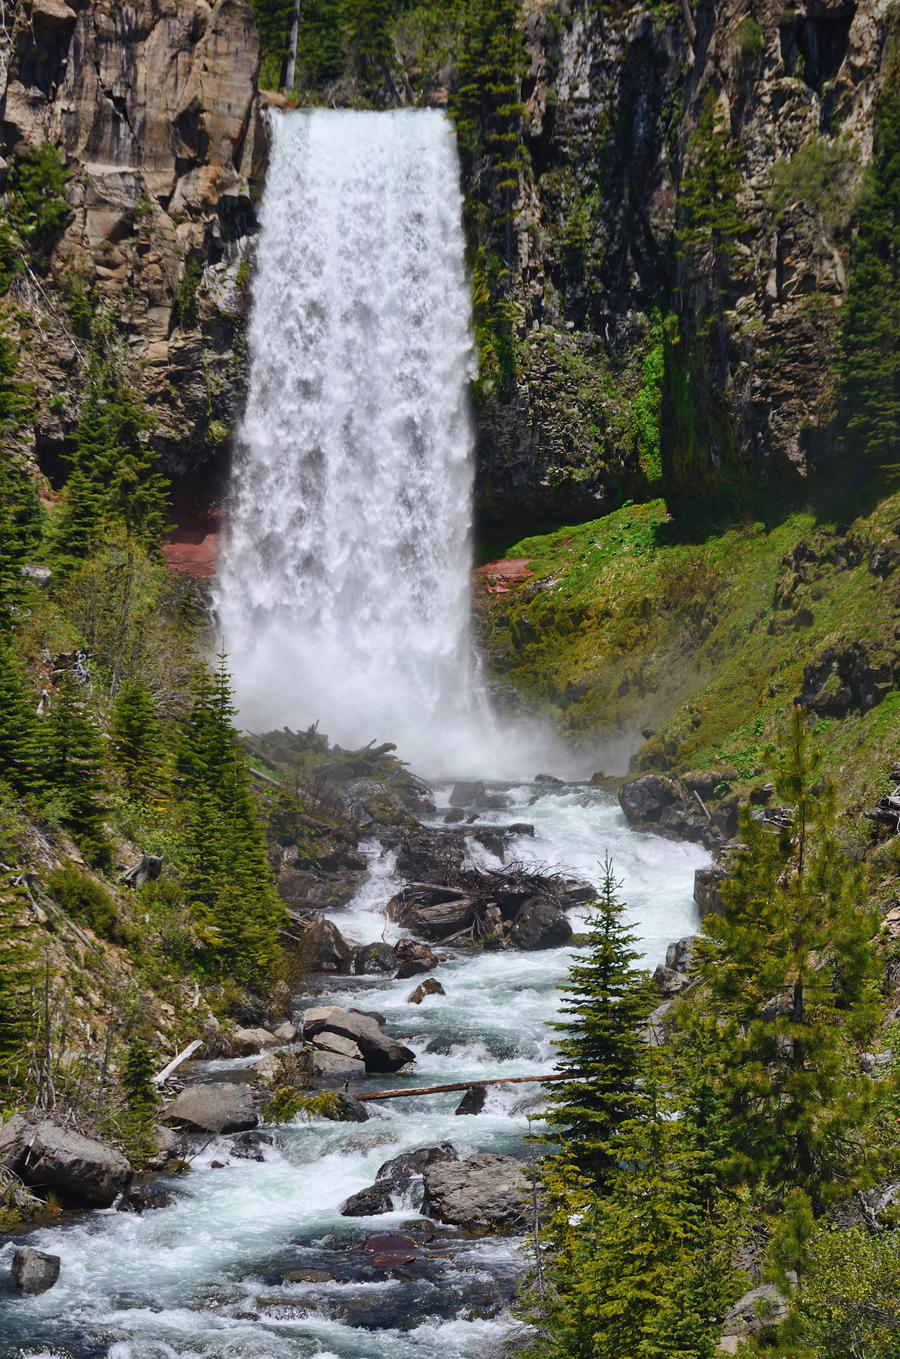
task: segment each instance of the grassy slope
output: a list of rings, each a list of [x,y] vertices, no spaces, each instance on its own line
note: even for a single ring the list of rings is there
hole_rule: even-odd
[[[827,522],[810,511],[793,513],[772,529],[758,523],[717,533],[698,545],[679,540],[662,500],[623,508],[608,517],[516,543],[506,555],[530,558],[534,579],[497,598],[484,610],[484,636],[492,667],[531,700],[557,708],[562,731],[577,742],[598,745],[604,735],[634,734],[637,765],[649,769],[698,767],[725,757],[746,782],[768,771],[771,751],[792,700],[801,692],[804,667],[830,648],[863,641],[871,660],[893,663],[898,648],[893,632],[900,619],[900,572],[881,581],[866,569],[871,550],[883,542],[897,547],[900,494],[885,496],[849,522],[846,505]],[[872,711],[817,721],[816,737],[825,747],[829,771],[839,779],[842,804],[850,806],[883,791],[887,767],[900,753],[900,693],[895,689]],[[640,733],[648,726],[657,733],[645,743]],[[795,568],[798,547],[803,577]]]

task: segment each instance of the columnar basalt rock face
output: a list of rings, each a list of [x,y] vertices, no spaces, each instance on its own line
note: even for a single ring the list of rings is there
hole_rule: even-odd
[[[128,341],[136,386],[152,408],[156,426],[153,436],[167,470],[177,475],[192,470],[226,440],[239,411],[244,387],[243,318],[247,302],[245,287],[255,223],[254,209],[265,167],[266,141],[256,83],[260,47],[249,6],[242,0],[134,0],[126,5],[102,0],[25,0],[17,7],[2,88],[2,150],[7,159],[49,139],[61,149],[69,169],[70,221],[54,252],[51,276],[41,287],[26,273],[15,286],[34,318],[25,335],[25,375],[36,382],[39,407],[35,446],[52,471],[54,455],[64,451],[77,415],[77,392],[85,361],[85,343],[71,333],[64,302],[73,285],[87,291],[108,309]]]
[[[681,259],[676,245],[677,195],[704,99],[713,90],[721,123],[739,152],[741,235],[725,289],[725,370],[711,373],[721,424],[699,428],[699,440],[665,412],[662,438],[673,490],[700,496],[727,481],[814,475],[837,453],[833,423],[837,322],[848,279],[850,236],[846,224],[851,196],[871,155],[874,108],[881,85],[888,0],[831,0],[787,6],[773,0],[749,8],[744,0],[705,0],[694,11],[697,34],[692,45],[682,15],[651,14],[638,5],[618,13],[570,0],[526,5],[525,141],[531,160],[516,210],[513,273],[518,372],[512,391],[488,393],[477,408],[480,514],[487,528],[525,529],[598,515],[633,493],[640,472],[630,402],[644,379],[643,360],[654,342],[652,308],[681,313],[682,330],[702,325],[712,300],[710,261]],[[845,202],[814,203],[798,193],[775,214],[772,203],[773,166],[792,159],[812,135],[846,137]]]

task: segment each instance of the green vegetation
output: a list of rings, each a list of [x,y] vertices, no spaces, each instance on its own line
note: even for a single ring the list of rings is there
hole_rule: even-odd
[[[858,228],[853,247],[851,281],[842,324],[841,383],[841,415],[851,452],[871,465],[894,469],[897,464],[897,429],[900,416],[900,205],[900,24],[895,17],[888,39],[885,81],[875,118],[873,159],[868,167],[858,208]]]
[[[735,35],[741,52],[753,58],[759,57],[765,49],[765,40],[762,28],[753,14],[745,14],[735,29]]]
[[[656,729],[637,757],[643,769],[696,768],[721,760],[741,762],[744,781],[771,771],[771,751],[787,704],[803,691],[805,670],[830,650],[843,655],[855,642],[864,648],[868,667],[893,667],[895,612],[889,601],[890,584],[869,573],[867,560],[877,545],[895,543],[900,496],[889,494],[855,517],[853,504],[836,505],[831,520],[818,520],[811,511],[789,514],[771,528],[757,522],[713,532],[697,544],[681,539],[660,500],[625,507],[604,518],[512,544],[507,556],[529,558],[533,578],[504,595],[493,596],[481,619],[494,672],[513,684],[538,707],[549,705],[567,737],[589,739],[592,750],[620,742],[636,750],[642,726]],[[841,806],[860,805],[892,761],[898,705],[893,690],[871,708],[856,701],[821,733],[830,777],[843,767],[839,791]],[[817,715],[827,717],[828,689],[818,699]]]
[[[272,1097],[265,1106],[264,1115],[266,1122],[270,1124],[283,1124],[293,1122],[302,1114],[308,1122],[315,1118],[325,1118],[333,1121],[340,1117],[340,1106],[339,1097],[336,1091],[325,1091],[315,1094],[307,1093],[292,1086],[281,1086],[276,1089]]]
[[[789,160],[777,160],[772,169],[772,186],[770,204],[773,218],[778,224],[790,205],[800,200],[820,215],[830,231],[839,231],[847,228],[852,204],[851,183],[856,163],[856,150],[853,142],[845,133],[834,138],[812,135]]]

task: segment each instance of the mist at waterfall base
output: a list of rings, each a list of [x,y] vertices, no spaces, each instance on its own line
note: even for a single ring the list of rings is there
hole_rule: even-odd
[[[312,110],[273,116],[271,158],[264,198],[250,328],[250,392],[233,471],[228,540],[215,600],[243,724],[252,730],[317,723],[330,739],[347,747],[389,739],[420,772],[520,778],[546,765],[561,773],[567,762],[538,723],[502,724],[491,714],[471,640],[470,595],[473,444],[469,389],[475,371],[456,141],[452,125],[438,110],[382,113]]]

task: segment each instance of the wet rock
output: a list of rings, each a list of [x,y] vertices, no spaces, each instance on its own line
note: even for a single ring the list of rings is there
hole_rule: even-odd
[[[392,1186],[387,1182],[380,1184],[376,1183],[352,1195],[342,1203],[340,1210],[341,1216],[374,1216],[393,1211]]]
[[[388,944],[381,941],[362,946],[354,950],[352,958],[352,972],[356,975],[388,975],[393,971],[395,964],[395,957],[393,948]]]
[[[452,1143],[444,1142],[404,1153],[383,1163],[377,1172],[376,1181],[385,1181],[402,1182],[422,1173],[427,1166],[440,1163],[458,1162],[459,1156]]]
[[[237,1159],[248,1160],[260,1163],[265,1160],[265,1148],[274,1146],[275,1138],[272,1133],[260,1131],[249,1131],[234,1139],[231,1146],[231,1155]]]
[[[176,1196],[166,1190],[146,1184],[133,1184],[125,1189],[118,1199],[115,1205],[116,1211],[132,1213],[140,1215],[144,1212],[170,1206],[175,1202]]]
[[[527,1179],[521,1163],[511,1157],[486,1153],[479,1153],[459,1163],[435,1163],[426,1167],[423,1174],[424,1190],[423,1212],[437,1220],[470,1230],[498,1232],[524,1230],[527,1221],[526,1208]]]
[[[424,999],[430,995],[445,995],[446,993],[440,982],[433,978],[428,978],[418,985],[408,998],[408,1002],[412,1004],[421,1004]]]
[[[404,939],[397,942],[393,949],[394,961],[397,967],[396,979],[405,979],[433,970],[438,964],[438,958],[428,945],[416,940]]]
[[[460,1116],[480,1114],[483,1110],[487,1095],[487,1086],[483,1084],[473,1084],[468,1088],[454,1112]]]
[[[451,825],[458,824],[465,820],[465,812],[463,808],[459,807],[452,807],[445,815],[443,819],[444,824]]]
[[[353,950],[332,920],[316,919],[308,923],[293,937],[292,948],[299,954],[306,969],[313,972],[325,973],[348,974],[352,971]]]
[[[131,1179],[132,1167],[120,1152],[100,1141],[57,1126],[49,1119],[30,1120],[23,1115],[17,1115],[0,1129],[0,1163],[28,1187],[44,1197],[52,1191],[65,1206],[92,1208],[109,1207]]]
[[[301,1269],[284,1273],[282,1277],[284,1283],[307,1283],[312,1284],[332,1282],[338,1279],[339,1275],[330,1271],[311,1269]]]
[[[246,1028],[240,1027],[233,1030],[230,1036],[230,1040],[235,1054],[241,1056],[252,1055],[266,1048],[278,1046],[279,1039],[272,1032],[260,1027]]]
[[[508,804],[508,800],[501,795],[488,793],[483,782],[461,782],[454,785],[449,800],[452,808],[487,810],[500,809]]]
[[[361,1123],[367,1121],[370,1116],[365,1105],[353,1097],[343,1092],[339,1092],[337,1097],[338,1101],[338,1111],[336,1121]]]
[[[565,780],[553,775],[544,773],[540,773],[535,776],[534,782],[537,784],[542,784],[559,787],[565,787]]]
[[[370,1236],[363,1243],[363,1250],[372,1255],[374,1264],[379,1267],[391,1269],[402,1268],[415,1260],[418,1249],[417,1244],[409,1237],[394,1233],[378,1233]]]
[[[681,801],[681,795],[676,784],[670,779],[663,776],[649,774],[622,784],[619,790],[619,800],[621,808],[630,824],[650,822],[658,822],[666,809]]]
[[[572,938],[573,930],[563,911],[554,903],[544,898],[535,896],[526,900],[517,913],[509,934],[510,943],[519,948],[530,951],[563,946]]]
[[[259,1122],[250,1090],[245,1086],[229,1082],[213,1082],[187,1086],[166,1109],[163,1118],[166,1123],[183,1126],[196,1130],[216,1133],[239,1132],[255,1128]]]
[[[53,1287],[59,1278],[60,1268],[60,1256],[45,1253],[30,1247],[25,1247],[16,1251],[12,1263],[12,1282],[17,1291],[23,1294],[39,1294]]]
[[[390,1073],[415,1060],[415,1055],[410,1049],[383,1033],[378,1023],[367,1015],[333,1006],[308,1009],[304,1015],[304,1035],[308,1038],[313,1038],[325,1032],[341,1035],[354,1041],[362,1054],[367,1072]]]

